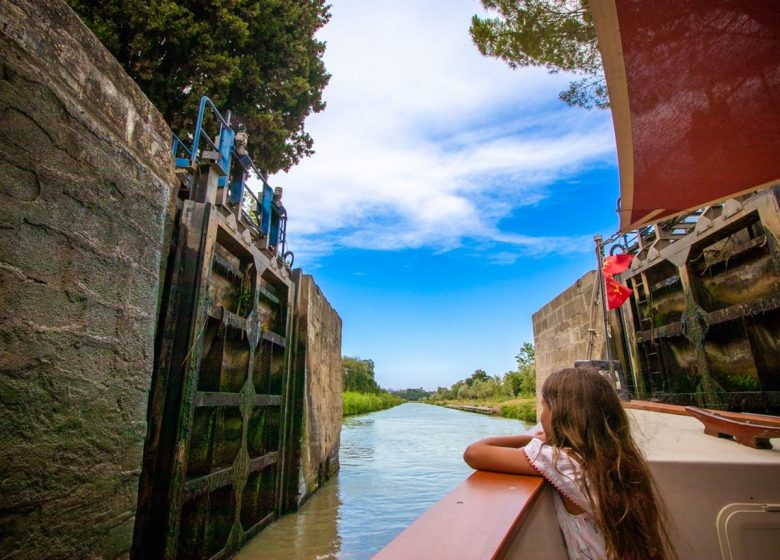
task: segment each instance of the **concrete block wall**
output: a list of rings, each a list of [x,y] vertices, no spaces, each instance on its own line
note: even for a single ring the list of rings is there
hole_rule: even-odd
[[[301,504],[323,484],[338,471],[341,424],[343,415],[341,356],[341,319],[316,284],[312,276],[303,274],[297,269],[294,277],[297,287],[297,329],[298,351],[294,375],[303,381],[303,415],[301,419],[300,462],[297,505]]]
[[[0,440],[0,558],[115,558],[130,549],[146,423],[146,408],[151,377],[161,260],[173,214],[175,192],[169,130],[164,120],[124,71],[71,10],[60,0],[4,0],[0,12],[0,229]]]
[[[594,287],[597,283],[598,276],[596,271],[590,271],[536,312],[532,317],[536,355],[536,373],[537,395],[541,395],[541,387],[549,375],[560,369],[573,366],[575,360],[587,358],[590,328],[595,328],[596,334],[591,359],[605,359],[604,326],[598,300],[594,298]]]

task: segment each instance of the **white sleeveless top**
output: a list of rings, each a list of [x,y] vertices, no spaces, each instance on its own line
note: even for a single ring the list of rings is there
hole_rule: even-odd
[[[585,481],[579,464],[561,448],[556,449],[534,438],[522,449],[531,465],[558,491],[553,494],[557,519],[565,539],[570,560],[599,560],[606,559],[605,540],[597,526],[584,489]],[[585,511],[578,515],[571,514],[566,509],[560,494],[561,494]]]

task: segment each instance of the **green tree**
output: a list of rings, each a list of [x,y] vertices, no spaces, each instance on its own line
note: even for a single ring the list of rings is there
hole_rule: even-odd
[[[321,95],[330,78],[321,59],[326,45],[313,36],[330,18],[326,0],[101,0],[66,0],[103,43],[161,112],[175,132],[184,137],[193,129],[200,97],[207,94],[218,107],[233,111],[232,125],[243,124],[249,135],[249,149],[259,167],[270,173],[289,168],[313,152],[313,140],[304,128],[304,120],[310,113],[322,111],[325,105]]]
[[[345,392],[350,391],[354,392],[378,394],[382,391],[375,380],[374,363],[372,360],[363,360],[356,356],[352,357],[342,357],[342,369],[343,389]]]
[[[552,73],[560,71],[574,72],[583,77],[570,83],[568,89],[559,94],[560,99],[571,105],[587,108],[608,108],[609,103],[595,31],[589,9],[589,0],[481,0],[483,6],[488,10],[499,12],[499,17],[483,19],[473,15],[470,31],[473,40],[481,54],[505,60],[511,68],[534,66],[544,67]]]
[[[535,395],[536,391],[535,353],[535,349],[532,343],[524,342],[519,353],[515,357],[517,361],[518,365],[516,393],[528,395]]]
[[[518,368],[520,369],[528,365],[535,366],[535,349],[532,343],[528,342],[524,342],[519,353],[515,357],[518,364]]]
[[[503,380],[503,384],[506,392],[512,396],[516,396],[521,393],[522,381],[523,379],[519,371],[509,371],[504,374]]]
[[[474,385],[474,383],[487,381],[490,377],[485,371],[481,369],[477,369],[470,377],[465,380],[465,383],[470,387]]]
[[[453,398],[452,394],[448,388],[439,386],[430,396],[429,400],[433,401],[437,401],[446,400]]]

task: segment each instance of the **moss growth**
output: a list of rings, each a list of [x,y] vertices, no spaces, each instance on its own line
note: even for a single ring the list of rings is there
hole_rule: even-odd
[[[741,392],[742,391],[761,391],[761,386],[759,380],[755,377],[744,375],[727,375],[723,383],[729,391]]]

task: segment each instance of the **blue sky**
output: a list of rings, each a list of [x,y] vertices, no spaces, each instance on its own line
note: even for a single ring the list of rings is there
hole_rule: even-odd
[[[533,340],[531,315],[595,265],[593,234],[611,235],[617,228],[618,174],[610,113],[566,107],[556,96],[570,77],[537,69],[512,70],[502,62],[480,56],[467,33],[472,14],[483,12],[477,0],[332,0],[330,23],[319,34],[328,43],[324,61],[332,77],[324,96],[328,106],[324,112],[310,117],[306,125],[315,142],[316,154],[289,172],[271,177],[271,185],[284,187],[284,201],[289,214],[288,240],[298,265],[313,276],[343,320],[343,354],[375,360],[377,381],[385,388],[448,386],[479,368],[498,376],[515,367],[515,357],[523,342]]]

